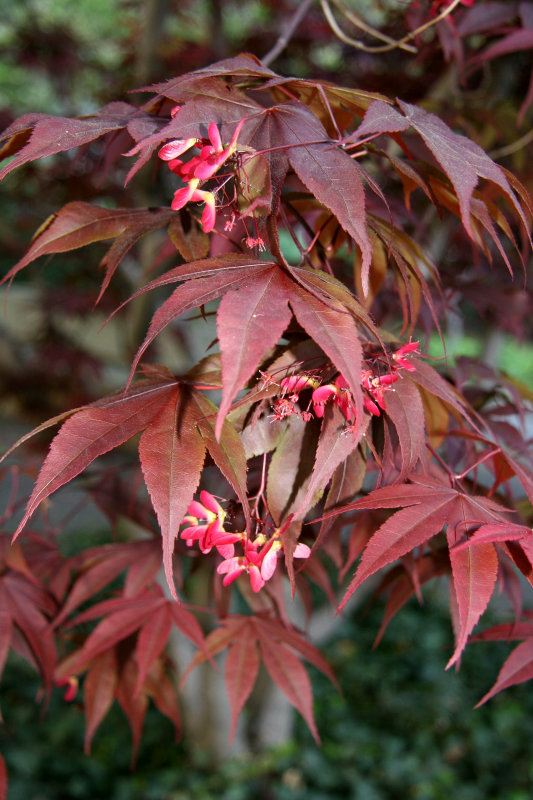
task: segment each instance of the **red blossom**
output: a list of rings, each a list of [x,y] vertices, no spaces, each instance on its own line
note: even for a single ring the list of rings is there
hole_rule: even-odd
[[[173,161],[196,144],[197,140],[196,138],[190,138],[188,139],[174,140],[161,147],[158,153],[159,158],[165,161]]]
[[[202,190],[198,188],[200,183],[212,177],[236,150],[238,137],[245,119],[244,117],[237,126],[228,147],[223,148],[219,130],[215,123],[211,122],[208,129],[209,144],[204,142],[199,154],[185,163],[178,157],[194,146],[198,146],[199,140],[195,138],[181,139],[174,140],[161,147],[158,154],[161,159],[167,162],[171,170],[185,181],[188,185],[175,192],[171,206],[172,210],[179,210],[190,202],[204,202],[205,206],[201,219],[201,223],[205,233],[211,232],[215,225],[216,218],[215,197],[212,192]],[[252,239],[252,246],[256,246],[261,250],[266,249],[262,238]],[[173,109],[175,115],[180,110],[177,106],[177,111]]]
[[[325,406],[330,399],[336,397],[339,391],[337,387],[332,384],[326,384],[319,387],[313,391],[312,398],[313,408],[316,416],[320,418],[324,416]]]
[[[67,686],[64,696],[64,700],[67,702],[71,702],[75,699],[79,686],[79,681],[77,677],[72,675],[66,678],[57,679],[55,682],[58,687],[63,686]]]
[[[291,375],[281,380],[280,386],[284,393],[295,393],[297,394],[305,389],[310,387],[316,389],[318,386],[318,381],[313,377],[306,375]]]
[[[279,398],[273,403],[272,407],[274,412],[273,419],[276,420],[281,420],[293,414],[298,413],[295,408],[293,403],[290,399],[286,398]]]
[[[408,361],[409,356],[419,351],[419,342],[410,342],[403,346],[392,355],[393,358],[398,366],[399,367],[411,372],[415,371],[415,368],[409,360]]]
[[[264,240],[260,237],[255,238],[249,236],[245,238],[245,243],[247,247],[251,249],[257,247],[260,252],[264,252],[266,250],[266,246]]]
[[[317,417],[323,417],[326,403],[331,399],[338,406],[348,422],[355,418],[355,407],[352,396],[347,383],[343,376],[339,375],[333,384],[327,384],[320,386],[312,392],[312,400],[314,411]]]
[[[272,577],[277,567],[278,557],[282,552],[283,546],[278,537],[278,531],[276,531],[268,542],[259,551],[256,544],[264,541],[264,537],[260,536],[253,542],[248,542],[244,556],[225,559],[217,569],[218,574],[224,575],[223,585],[228,586],[245,572],[248,574],[252,590],[256,593],[260,591],[268,580]],[[309,547],[302,543],[298,543],[293,553],[294,558],[308,558],[311,552]]]
[[[211,192],[201,190],[197,188],[199,182],[198,178],[193,178],[186,187],[176,191],[170,207],[174,210],[178,210],[182,208],[189,202],[202,202],[206,204],[200,220],[205,233],[209,233],[214,227],[216,219],[215,198]]]
[[[215,498],[208,491],[201,491],[200,496],[201,502],[192,500],[188,508],[188,514],[182,522],[188,526],[179,534],[186,542],[187,546],[191,546],[197,540],[202,553],[209,553],[214,546],[225,559],[234,555],[234,543],[241,540],[242,534],[227,533],[224,528],[226,513]],[[206,521],[200,524],[200,520]]]

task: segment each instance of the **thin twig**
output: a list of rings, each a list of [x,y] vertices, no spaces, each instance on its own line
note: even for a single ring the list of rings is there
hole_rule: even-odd
[[[356,27],[377,39],[395,47],[398,47],[396,40],[375,28],[367,23],[353,12],[343,6],[340,0],[332,0],[333,3],[346,18]],[[403,44],[399,48],[415,54],[418,50],[413,45]]]
[[[371,53],[382,53],[397,49],[408,49],[412,52],[417,52],[413,46],[405,47],[407,43],[448,16],[459,4],[462,0],[452,0],[451,4],[442,12],[433,19],[409,33],[399,40],[393,40],[388,44],[380,46],[369,46],[345,34],[339,26],[333,14],[328,0],[320,0],[321,6],[328,23],[335,34],[341,41],[357,49]],[[337,8],[357,27],[383,40],[385,35],[369,27],[363,27],[357,17],[353,17],[342,5],[338,0],[333,0]]]
[[[303,18],[314,1],[315,0],[303,0],[298,6],[295,12],[276,42],[269,52],[261,59],[264,66],[269,66],[280,54],[286,47],[293,35],[300,22]]]
[[[319,93],[320,94],[329,114],[330,118],[337,133],[338,140],[342,139],[342,135],[334,115],[323,85],[318,84],[317,88]]]
[[[489,154],[491,158],[502,158],[512,154],[524,148],[533,141],[533,130],[531,130],[514,142],[506,146],[490,151]]]

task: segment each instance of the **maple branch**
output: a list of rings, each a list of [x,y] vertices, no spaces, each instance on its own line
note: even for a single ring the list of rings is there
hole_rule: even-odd
[[[291,237],[299,252],[301,257],[300,264],[303,259],[304,250],[297,237],[292,227],[289,222],[285,209],[283,208],[283,204],[280,204],[279,210],[280,216],[285,227]],[[291,205],[291,211],[294,211]]]
[[[402,43],[397,41],[367,23],[353,12],[343,6],[339,0],[331,0],[337,9],[357,28],[386,43],[393,49],[398,47],[408,52],[414,53],[418,52],[415,46]],[[325,0],[322,6],[325,15],[328,22],[338,37],[340,31],[334,18],[329,5],[329,0]],[[371,52],[381,52],[381,48],[376,49],[370,48],[357,40],[353,40],[341,31],[342,35],[347,37],[343,41],[364,50]],[[345,41],[349,39],[352,41]]]
[[[459,474],[455,474],[454,476],[456,480],[462,480],[469,472],[473,470],[480,465],[489,458],[501,452],[501,450],[498,446],[497,448],[487,453],[482,457],[474,464]]]
[[[301,21],[314,1],[315,0],[306,0],[299,4],[294,14],[282,32],[274,45],[262,59],[263,66],[269,66],[281,53],[285,49]]]
[[[287,205],[305,230],[306,230],[311,240],[309,245],[304,249],[300,243],[289,222],[285,209],[280,204],[280,213],[286,228],[294,241],[300,253],[302,261],[305,257],[312,268],[313,266],[309,258],[309,253],[318,241],[322,228],[315,234],[305,219],[295,207],[287,200]],[[326,258],[324,249],[321,246],[323,264],[328,272],[332,275],[334,274],[327,258]]]
[[[498,159],[512,154],[524,148],[533,141],[533,130],[531,130],[515,141],[506,146],[489,151],[490,158]]]
[[[327,21],[335,35],[342,41],[357,49],[371,53],[382,53],[397,49],[401,49],[413,53],[417,53],[417,48],[407,43],[445,18],[458,6],[461,0],[453,0],[449,6],[433,19],[407,34],[399,40],[394,40],[373,28],[349,11],[337,0],[331,0],[345,17],[355,26],[377,38],[389,43],[377,46],[369,46],[345,34],[339,26],[334,16],[328,0],[320,0],[321,6]]]
[[[430,452],[437,460],[448,475],[451,487],[453,487],[456,479],[451,470],[449,466],[446,464],[437,451],[429,442],[426,442],[426,447]]]

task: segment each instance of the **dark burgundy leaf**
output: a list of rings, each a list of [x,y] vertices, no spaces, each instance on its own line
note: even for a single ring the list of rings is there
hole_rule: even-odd
[[[487,543],[494,543],[517,540],[519,541],[527,537],[531,538],[533,536],[531,529],[524,526],[506,522],[501,523],[485,524],[480,526],[469,538],[456,544],[453,549],[455,552],[475,545]]]
[[[120,675],[116,691],[116,698],[128,720],[132,734],[133,745],[132,752],[132,768],[134,767],[136,757],[140,743],[143,725],[148,705],[148,698],[146,692],[135,693],[135,687],[137,683],[137,676],[138,672],[136,663],[131,656],[123,666]]]
[[[308,289],[318,299],[322,299],[327,305],[331,304],[333,307],[337,307],[337,300],[345,310],[349,311],[356,320],[364,325],[367,329],[381,344],[382,342],[379,331],[366,310],[356,299],[352,293],[339,281],[333,276],[321,271],[313,271],[297,267],[291,267],[291,274],[297,281],[301,285]]]
[[[238,636],[229,649],[225,665],[225,682],[231,706],[231,719],[230,742],[234,739],[238,717],[252,690],[258,673],[259,665],[259,655],[252,625],[246,625],[241,628]]]
[[[394,386],[393,391],[388,392],[386,396],[386,413],[393,423],[399,440],[401,455],[401,470],[397,480],[401,483],[409,473],[413,471],[418,461],[425,453],[425,418],[423,404],[417,388],[408,376],[403,376]]]
[[[377,591],[381,592],[390,587],[390,591],[385,609],[383,620],[374,643],[374,648],[378,645],[390,621],[406,602],[414,595],[416,591],[412,576],[402,565],[398,565],[396,574],[392,575],[396,570],[390,572],[385,577]],[[447,558],[442,558],[442,550],[435,553],[430,553],[417,560],[415,566],[418,583],[420,587],[429,580],[449,572],[449,564]]]
[[[272,421],[273,426],[283,426],[283,431],[269,465],[266,492],[269,511],[277,525],[281,524],[290,511],[301,504],[312,473],[314,449],[317,434],[315,428],[304,422],[300,416],[292,415],[286,422]]]
[[[51,686],[53,673],[57,659],[55,643],[49,623],[49,619],[42,613],[42,603],[39,603],[41,591],[35,593],[34,588],[21,576],[17,576],[12,573],[5,577],[3,583],[5,594],[6,607],[10,613],[13,625],[18,629],[24,638],[43,676],[44,681],[48,688]]]
[[[459,34],[463,37],[478,33],[498,27],[505,23],[511,22],[518,14],[520,4],[514,0],[505,0],[501,2],[490,0],[481,4],[476,4],[471,8],[467,9],[463,15],[458,19],[457,26]]]
[[[346,428],[346,422],[340,410],[335,406],[331,406],[326,409],[316,452],[315,463],[311,478],[307,485],[305,494],[295,513],[296,520],[302,518],[317,501],[316,495],[320,495],[324,490],[338,466],[347,459],[356,448],[367,430],[370,416],[365,415],[357,422],[353,428]]]
[[[338,609],[343,608],[353,593],[366,579],[379,570],[427,541],[441,531],[447,520],[449,506],[455,502],[454,492],[450,494],[437,494],[423,505],[414,505],[396,512],[377,530],[366,547],[355,576],[348,588]]]
[[[182,675],[180,681],[180,689],[183,687],[190,672],[197,666],[222,651],[238,638],[241,628],[249,624],[249,618],[238,615],[232,615],[223,620],[221,626],[212,631],[208,635],[205,640],[205,647],[197,653]]]
[[[153,664],[158,659],[168,640],[172,627],[171,616],[167,605],[162,605],[139,630],[135,651],[135,655],[138,668],[138,674],[134,694],[138,695]]]
[[[13,123],[3,130],[0,136],[0,142],[7,140],[0,151],[0,158],[8,157],[17,152],[28,140],[32,130],[36,123],[41,120],[47,119],[49,115],[42,113],[28,113],[16,119]]]
[[[533,47],[533,30],[524,28],[512,31],[507,35],[503,37],[489,46],[470,60],[469,64],[474,65],[484,63],[505,54],[518,52],[524,50],[531,50]]]
[[[82,202],[73,202],[66,205],[39,228],[26,255],[8,272],[3,280],[12,280],[17,273],[40,256],[71,251],[95,242],[113,238],[118,238],[101,263],[108,269],[100,296],[107,286],[119,262],[141,236],[166,226],[175,214],[169,209],[107,209]]]
[[[111,707],[114,697],[118,679],[116,654],[114,649],[109,649],[94,658],[84,682],[84,702],[86,722],[84,750],[86,754],[90,753],[92,739],[98,727]]]
[[[519,216],[527,232],[528,224],[523,209],[511,187],[504,171],[490,159],[483,149],[466,137],[455,133],[438,117],[416,106],[397,100],[398,104],[405,117],[389,105],[381,101],[377,101],[370,106],[363,121],[351,138],[355,140],[364,138],[370,134],[400,132],[412,127],[422,138],[444,171],[454,187],[460,206],[463,224],[470,236],[474,238],[470,222],[470,207],[473,192],[480,178],[486,179],[499,187]]]
[[[529,622],[517,620],[509,623],[503,623],[492,627],[472,637],[470,641],[509,641],[519,639],[533,639],[533,622]]]
[[[273,637],[284,642],[301,654],[306,660],[326,675],[338,689],[338,684],[330,665],[318,650],[308,643],[304,637],[300,632],[293,628],[288,627],[278,620],[268,618],[256,617],[255,624],[257,630],[265,629],[269,637]]]
[[[178,386],[158,414],[152,420],[141,437],[139,445],[139,453],[144,479],[160,525],[163,543],[163,561],[167,582],[173,597],[177,599],[173,576],[172,557],[180,525],[199,483],[205,456],[205,445],[196,425],[197,417],[189,393]]]
[[[135,292],[123,305],[135,298],[147,292],[160,287],[194,279],[211,277],[218,273],[222,274],[239,270],[248,274],[264,270],[268,265],[272,266],[272,262],[262,260],[236,253],[224,254],[217,257],[201,259],[180,265],[166,272]]]
[[[81,406],[62,413],[54,417],[49,419],[34,429],[20,437],[0,458],[0,463],[4,460],[21,445],[37,434],[63,421],[67,418],[86,408],[86,406]]]
[[[512,686],[533,678],[533,639],[529,639],[517,646],[506,660],[501,669],[496,682],[489,692],[482,698],[476,706],[476,708],[482,705],[501,691]]]
[[[176,737],[179,735],[181,728],[180,712],[175,685],[171,681],[167,675],[161,660],[157,660],[154,664],[149,674],[146,679],[144,686],[145,691],[152,699],[158,710],[168,718],[173,724],[175,729]]]
[[[196,423],[211,457],[223,475],[235,491],[240,502],[241,502],[248,526],[250,522],[250,513],[247,495],[246,458],[243,445],[236,431],[229,422],[225,419],[219,439],[215,433],[215,422],[218,409],[207,397],[200,392],[194,392],[191,397],[195,408]]]
[[[440,484],[422,485],[418,484],[404,484],[400,486],[391,486],[375,489],[366,496],[326,514],[321,518],[326,518],[357,509],[373,509],[405,507],[427,503],[443,488]]]
[[[126,598],[117,598],[116,603],[118,610],[110,610],[114,607],[108,602],[99,604],[88,612],[79,615],[73,624],[77,624],[91,619],[96,615],[107,614],[87,638],[82,648],[70,655],[59,667],[55,674],[62,674],[68,669],[68,674],[74,674],[84,670],[88,664],[100,654],[111,649],[119,642],[125,639],[141,627],[145,622],[153,617],[167,601],[162,596],[145,593],[144,596],[132,599]]]
[[[285,129],[290,130],[294,144],[299,143],[288,151],[289,162],[300,179],[318,200],[333,213],[342,227],[360,247],[362,255],[362,279],[365,295],[368,290],[368,276],[372,254],[372,250],[366,228],[365,197],[361,172],[357,164],[337,145],[331,141],[319,121],[311,111],[304,106],[284,104],[277,107],[284,110],[281,119]],[[285,139],[289,138],[285,133]]]
[[[143,613],[147,607],[150,613],[166,602],[161,589],[158,585],[155,585],[143,593],[132,597],[128,597],[123,594],[114,595],[109,598],[97,603],[81,612],[64,627],[68,628],[72,628],[93,620],[100,618],[106,618],[112,614],[125,612],[125,616],[129,616],[133,621],[133,612],[136,610]],[[139,620],[137,627],[143,623]]]
[[[304,718],[317,744],[321,744],[314,720],[313,709],[313,702],[311,684],[306,671],[300,662],[287,647],[261,633],[260,639],[262,659],[272,679]]]
[[[15,539],[41,502],[59,488],[82,472],[95,458],[115,448],[145,428],[175,389],[175,384],[166,383],[145,382],[132,390],[129,394],[107,399],[78,412],[62,426],[52,443],[46,459],[42,467],[22,520],[15,533]]]
[[[230,88],[223,80],[209,78],[195,81],[195,85],[192,91],[184,87],[181,92],[173,92],[182,104],[179,113],[156,132],[141,139],[126,155],[131,156],[141,153],[138,160],[131,168],[126,179],[126,185],[138,170],[149,160],[157,148],[167,141],[177,139],[206,139],[210,122],[216,122],[223,142],[230,142],[237,125],[243,118],[262,110],[262,107],[234,87]],[[242,142],[241,135],[238,143]]]
[[[217,272],[209,277],[192,280],[174,290],[170,296],[157,310],[153,316],[146,336],[135,356],[131,369],[129,381],[131,380],[137,366],[145,351],[158,335],[173,321],[185,312],[203,305],[219,297],[229,290],[234,289],[245,283],[249,277],[243,269],[229,270]],[[269,271],[267,266],[264,271]]]
[[[168,608],[174,624],[181,632],[185,636],[196,645],[197,648],[202,651],[207,658],[211,658],[211,654],[208,652],[202,630],[198,622],[192,613],[188,611],[181,605],[177,605],[174,603],[169,603]]]
[[[363,413],[361,381],[362,350],[357,328],[350,312],[337,302],[326,305],[311,294],[293,284],[290,293],[290,303],[298,322],[306,332],[321,348],[345,379],[353,395],[356,411],[356,417],[360,419]]]
[[[450,552],[453,580],[453,584],[458,605],[460,628],[457,638],[455,651],[448,663],[446,668],[451,667],[459,658],[474,627],[485,610],[493,593],[496,581],[498,569],[498,559],[493,543],[483,543],[460,551],[455,548],[451,547]]]
[[[413,381],[430,393],[438,397],[446,403],[462,417],[466,419],[476,430],[480,430],[476,424],[464,398],[459,394],[451,384],[447,381],[432,367],[421,359],[414,357],[411,360],[415,370],[410,376]]]
[[[98,111],[98,115],[77,119],[47,116],[36,119],[29,141],[25,144],[12,161],[0,170],[0,180],[12,171],[25,163],[84,145],[108,133],[124,128],[131,118],[142,113],[136,108],[124,103],[112,103]]]
[[[68,617],[71,612],[106,586],[126,569],[146,560],[153,548],[153,542],[141,541],[107,545],[85,551],[83,555],[83,562],[80,567],[80,573],[63,604],[61,611],[54,621],[54,627],[58,626]]]
[[[288,307],[288,295],[285,285],[280,279],[280,269],[274,266],[270,271],[259,272],[233,291],[227,292],[220,303],[217,315],[217,326],[221,355],[223,387],[222,396],[215,429],[216,436],[219,438],[223,421],[235,396],[256,371],[265,353],[277,343],[290,322],[291,313]]]
[[[253,79],[262,78],[267,79],[278,76],[267,67],[266,67],[252,54],[247,53],[216,62],[211,65],[166,81],[141,88],[137,91],[149,91],[157,93],[177,102],[181,102],[183,90],[193,92],[197,91],[198,85],[207,78],[222,78],[241,83],[243,78]]]

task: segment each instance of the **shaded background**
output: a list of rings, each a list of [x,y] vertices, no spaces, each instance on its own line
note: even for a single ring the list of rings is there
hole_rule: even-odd
[[[170,724],[151,708],[135,774],[130,771],[130,733],[117,707],[96,734],[91,759],[83,756],[83,711],[56,692],[42,719],[35,701],[39,681],[23,661],[11,659],[2,678],[2,746],[10,776],[9,800],[64,800],[102,797],[111,800],[181,800],[187,798],[312,798],[351,797],[362,800],[417,799],[526,800],[533,786],[533,701],[528,685],[513,688],[474,713],[471,708],[492,683],[509,647],[482,643],[468,647],[459,674],[443,672],[453,638],[442,597],[445,587],[436,585],[426,593],[425,606],[408,605],[393,622],[377,650],[370,649],[381,620],[381,604],[354,609],[322,643],[345,693],[342,698],[319,674],[313,674],[318,727],[324,744],[319,750],[301,720],[295,718],[292,735],[276,749],[214,763],[213,756],[186,737],[176,745]],[[211,1],[191,0],[34,0],[10,5],[0,22],[0,128],[30,110],[69,116],[89,113],[109,101],[128,98],[129,89],[186,72],[240,52],[267,55],[300,3],[280,0]],[[98,337],[94,335],[106,316],[150,268],[158,243],[133,250],[96,315],[92,307],[99,283],[99,247],[36,264],[17,279],[0,322],[0,445],[9,446],[19,433],[66,409],[95,399],[122,382],[151,309],[136,306]],[[532,61],[527,47],[462,71],[446,49],[446,30],[430,31],[415,56],[398,51],[378,56],[352,49],[333,35],[318,5],[314,2],[272,67],[280,73],[333,81],[423,104],[491,151],[531,189],[531,110],[518,116],[528,90]],[[74,156],[61,155],[28,166],[8,178],[0,188],[0,266],[3,274],[21,256],[37,226],[63,203],[74,200],[130,206],[165,203],[148,173],[124,193],[121,173],[107,176],[104,186],[92,177],[99,149],[92,148]],[[531,345],[531,296],[497,264],[487,274],[483,298],[463,291],[463,300],[448,307],[448,353],[452,367],[456,356],[479,357],[529,386],[533,385],[533,349]],[[465,274],[473,257],[451,221],[435,219],[427,245],[444,268]],[[412,3],[345,0],[345,5],[394,38],[408,31],[405,15]],[[178,328],[160,341],[160,360],[179,370],[208,344]],[[105,522],[89,515],[83,528],[79,517],[71,521],[62,547],[69,549],[100,543]],[[467,39],[467,59],[484,54],[494,41],[478,33]],[[30,445],[29,461],[42,459],[46,438]],[[441,356],[440,342],[434,341],[433,352]],[[459,367],[467,373],[469,361],[459,361]],[[253,718],[248,714],[248,729],[253,735]]]

